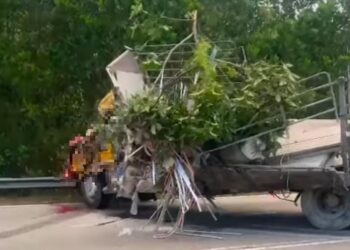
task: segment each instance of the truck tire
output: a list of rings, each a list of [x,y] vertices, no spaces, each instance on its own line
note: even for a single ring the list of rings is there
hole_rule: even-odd
[[[315,227],[320,229],[333,230],[340,230],[350,227],[350,193],[345,191],[337,191],[326,189],[315,189],[313,190],[307,190],[302,193],[301,202],[301,206],[303,213],[311,224]]]
[[[81,182],[80,185],[81,193],[83,197],[85,203],[88,207],[96,209],[102,209],[107,207],[110,203],[112,196],[111,194],[104,194],[102,188],[103,190],[104,182],[104,174],[102,174],[98,176],[94,175],[89,175],[85,177],[84,178]]]

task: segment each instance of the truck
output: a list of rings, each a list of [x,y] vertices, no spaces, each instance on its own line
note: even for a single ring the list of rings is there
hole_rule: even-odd
[[[322,72],[300,80],[309,83],[310,87],[290,98],[296,98],[320,93],[320,98],[298,108],[298,116],[289,118],[282,110],[281,116],[285,118],[285,126],[281,127],[271,128],[259,134],[206,151],[206,160],[201,162],[201,167],[195,174],[197,183],[204,195],[212,197],[224,195],[232,195],[256,192],[265,192],[274,193],[281,190],[296,193],[295,204],[300,200],[302,212],[314,227],[329,230],[341,230],[350,226],[350,202],[349,129],[348,118],[350,111],[350,79],[343,77],[333,80],[327,72]],[[123,152],[115,152],[113,145],[99,142],[97,129],[91,127],[84,137],[77,136],[70,143],[69,166],[66,171],[67,175],[77,179],[83,198],[88,206],[94,208],[105,208],[113,197],[125,197],[134,201],[156,199],[153,173],[146,177],[139,176],[132,168],[122,173],[118,170],[123,162]],[[105,68],[113,84],[113,88],[118,87],[124,98],[143,91],[145,77],[152,78],[152,72],[143,72],[138,64],[137,58],[143,55],[128,49]],[[277,130],[284,130],[284,134],[278,140],[280,146],[274,155],[263,156],[264,145],[259,138]],[[100,102],[99,111],[103,119],[109,119],[108,113],[115,107],[115,88]],[[256,121],[238,129],[244,131],[258,125],[262,121]],[[135,209],[130,210],[135,214]],[[273,119],[272,116],[265,119]]]

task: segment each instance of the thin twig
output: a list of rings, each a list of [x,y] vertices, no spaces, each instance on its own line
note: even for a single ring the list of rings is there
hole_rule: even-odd
[[[180,229],[181,232],[182,230],[184,219],[184,214],[180,209],[177,217],[176,222],[171,230],[165,234],[156,234],[152,237],[158,239],[162,239],[167,238],[174,234]]]
[[[159,16],[164,19],[166,19],[174,21],[184,21],[189,22],[193,20],[189,18],[178,18],[170,17],[163,15]]]
[[[214,231],[210,231],[194,230],[184,230],[184,232],[193,233],[199,233],[214,234],[228,235],[232,235],[239,236],[243,234],[241,233],[228,232]]]
[[[134,151],[129,155],[126,155],[125,160],[126,161],[131,157],[140,151],[144,146],[142,145]]]
[[[147,225],[151,223],[149,222],[151,222],[153,218],[157,217],[157,216],[160,212],[163,206],[164,201],[161,201],[163,202],[159,204],[156,211],[153,213],[146,224]],[[170,185],[169,178],[170,174],[168,174],[165,179],[165,180],[164,184],[165,183],[164,187],[165,186],[164,190],[162,194],[162,197],[166,197],[164,196],[166,195],[169,188],[167,187]]]
[[[156,229],[158,229],[161,223],[165,222],[164,221],[165,216],[167,208],[168,208],[168,204],[170,200],[170,197],[171,193],[169,189],[168,192],[167,192],[163,202],[162,209],[158,218]]]
[[[189,161],[187,156],[185,155],[187,154],[183,154],[183,157],[179,154],[176,152],[175,153],[184,164],[189,171],[191,176],[191,181],[194,181],[194,172]]]
[[[205,238],[209,238],[214,239],[223,240],[223,237],[216,236],[212,235],[198,234],[192,233],[188,233],[184,231],[180,232],[175,232],[175,234],[187,236],[201,237]]]

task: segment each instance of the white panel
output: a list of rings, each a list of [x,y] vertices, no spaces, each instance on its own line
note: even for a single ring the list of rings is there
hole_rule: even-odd
[[[136,94],[141,94],[144,90],[144,86],[143,75],[139,73],[125,72],[121,71],[117,71],[117,77],[116,86],[118,86],[125,99],[127,99]]]

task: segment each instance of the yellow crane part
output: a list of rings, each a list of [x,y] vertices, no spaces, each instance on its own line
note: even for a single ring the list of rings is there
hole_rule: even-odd
[[[103,163],[114,163],[115,159],[115,155],[113,149],[112,144],[107,144],[107,149],[103,151],[100,151],[99,154],[99,161]]]
[[[98,111],[102,117],[107,117],[109,112],[110,113],[113,112],[116,106],[115,99],[115,97],[113,91],[111,90],[106,94],[100,102],[98,106]]]
[[[81,153],[73,153],[72,158],[72,171],[75,172],[83,172],[84,170],[84,165],[86,164],[86,160],[83,154]]]

